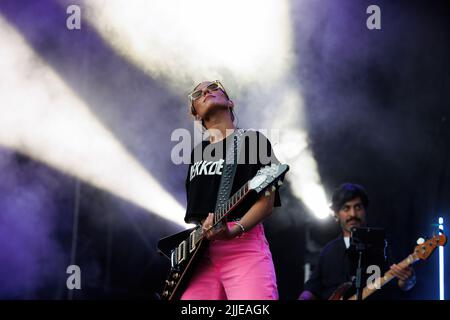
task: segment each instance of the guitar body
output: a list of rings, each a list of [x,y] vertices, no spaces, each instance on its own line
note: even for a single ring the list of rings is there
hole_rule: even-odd
[[[188,284],[196,265],[198,264],[199,258],[204,252],[208,245],[208,241],[205,239],[201,239],[193,251],[189,253],[185,260],[175,265],[172,265],[164,285],[162,296],[162,299],[167,300],[176,300],[180,299]],[[192,228],[187,230],[177,233],[162,239],[158,243],[158,250],[170,259],[172,254],[172,249],[176,247],[192,233],[195,228]]]
[[[333,292],[333,293],[328,300],[344,300],[344,296],[348,290],[352,287],[353,283],[351,282],[346,282],[342,284]]]
[[[158,250],[170,260],[171,264],[171,268],[164,287],[161,298],[165,300],[170,300],[179,299],[184,291],[188,283],[194,269],[204,251],[208,246],[209,241],[203,236],[202,230],[202,226],[197,226],[192,228],[161,239],[158,241]],[[271,192],[267,190],[270,186],[272,191],[276,190],[276,185],[281,186],[284,175],[289,170],[289,166],[284,164],[272,164],[259,169],[256,175],[230,197],[214,214],[214,223],[212,227],[216,226],[221,223],[234,208],[246,197],[252,192],[258,194],[264,192],[267,197]]]

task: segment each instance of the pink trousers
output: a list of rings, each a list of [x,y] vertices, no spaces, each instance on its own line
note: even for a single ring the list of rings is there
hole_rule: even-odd
[[[264,233],[263,224],[259,224],[242,235],[231,240],[216,240],[211,242],[200,260],[186,289],[181,298],[183,300],[278,300],[278,295],[275,271],[269,246]],[[234,224],[229,222],[230,227]]]

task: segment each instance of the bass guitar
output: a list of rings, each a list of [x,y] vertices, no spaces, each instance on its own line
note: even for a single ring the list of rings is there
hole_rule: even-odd
[[[438,246],[444,246],[447,241],[447,237],[443,234],[439,234],[430,239],[419,244],[415,247],[414,252],[398,264],[401,267],[406,267],[415,263],[420,260],[426,260],[433,252]],[[343,297],[348,290],[353,286],[353,282],[346,282],[339,286],[331,296],[330,296],[329,300],[343,300]],[[374,281],[379,281],[379,289],[386,284],[391,281],[394,277],[393,273],[389,270],[381,277]],[[367,286],[363,288],[362,295],[363,300],[375,292],[378,289],[374,286]],[[356,294],[346,300],[357,300],[357,296]]]

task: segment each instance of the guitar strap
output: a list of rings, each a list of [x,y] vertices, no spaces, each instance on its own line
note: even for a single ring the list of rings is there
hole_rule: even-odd
[[[245,132],[245,129],[237,129],[233,132],[232,137],[233,143],[229,143],[226,154],[225,159],[225,163],[221,178],[219,189],[216,202],[215,211],[213,212],[218,212],[219,209],[229,198],[233,183],[241,148],[242,138]],[[215,227],[220,228],[220,224]],[[232,140],[228,139],[227,143]]]

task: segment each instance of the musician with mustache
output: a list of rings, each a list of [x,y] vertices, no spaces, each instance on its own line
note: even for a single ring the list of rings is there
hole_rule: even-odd
[[[342,236],[328,243],[321,252],[318,263],[311,277],[304,285],[304,291],[299,295],[299,300],[303,300],[328,299],[341,284],[353,280],[356,273],[357,259],[355,254],[349,249],[350,243],[351,229],[354,227],[362,227],[366,226],[366,211],[369,204],[369,200],[366,192],[362,186],[350,183],[344,183],[333,193],[331,209],[334,211],[335,218],[342,230]],[[411,289],[415,283],[415,274],[411,267],[402,268],[394,263],[389,267],[383,256],[373,256],[366,256],[363,262],[364,266],[375,265],[379,265],[383,272],[390,269],[398,280],[397,283],[399,288],[405,291]],[[367,275],[365,275],[365,268],[363,268],[362,287],[366,284]],[[355,293],[354,287],[353,290],[349,290],[344,298],[344,300]]]

